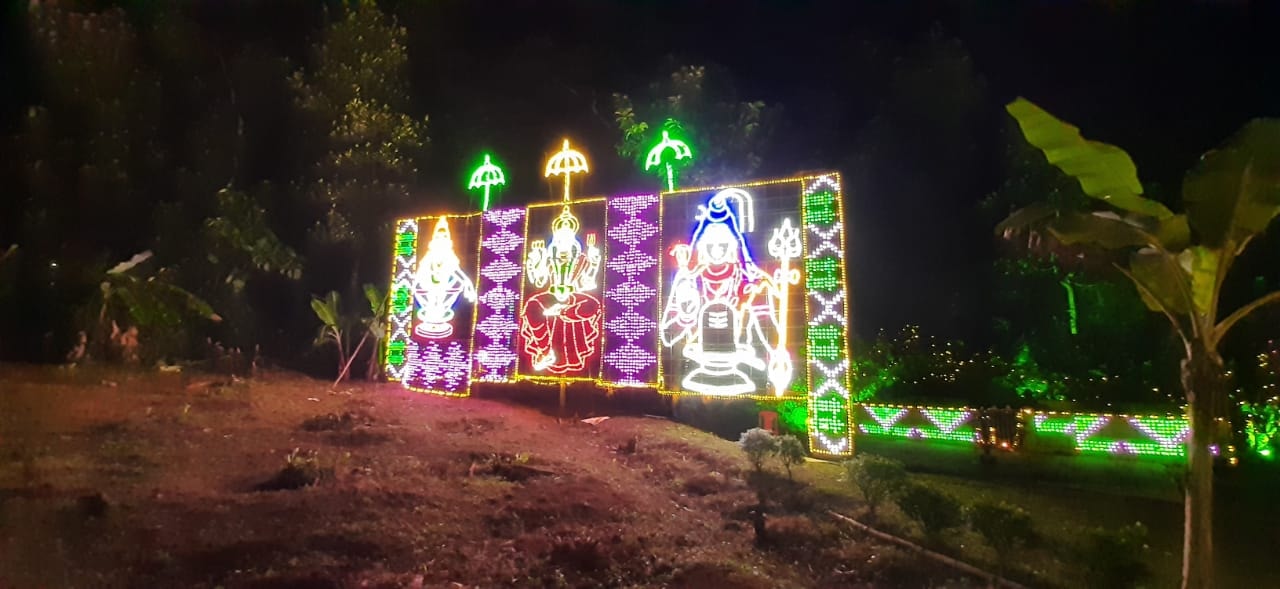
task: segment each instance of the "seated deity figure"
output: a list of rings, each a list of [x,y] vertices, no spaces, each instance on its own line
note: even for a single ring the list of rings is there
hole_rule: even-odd
[[[727,190],[712,197],[698,215],[696,228],[689,244],[678,244],[670,249],[676,268],[668,300],[660,321],[663,343],[667,348],[682,343],[681,354],[697,366],[685,374],[681,386],[686,390],[703,394],[728,396],[759,392],[760,388],[745,371],[744,367],[766,372],[774,359],[775,347],[770,343],[777,330],[776,293],[773,277],[756,266],[744,239],[742,210],[749,195],[725,193],[741,191]],[[737,198],[737,210],[729,201]]]
[[[523,339],[523,349],[530,359],[533,370],[562,374],[584,370],[588,361],[596,352],[600,335],[600,301],[586,291],[597,289],[597,277],[601,260],[601,252],[595,244],[595,233],[588,233],[585,250],[578,238],[579,223],[566,206],[552,224],[552,239],[547,246],[540,239],[531,242],[526,264],[526,272],[532,285],[543,290],[530,296],[522,308],[520,333]]]
[[[418,324],[414,331],[417,335],[430,339],[438,339],[450,337],[453,332],[452,320],[455,314],[454,306],[461,295],[474,303],[477,293],[473,283],[460,267],[460,260],[456,254],[447,221],[442,217],[436,223],[427,251],[419,262],[415,278],[414,296],[418,304]]]

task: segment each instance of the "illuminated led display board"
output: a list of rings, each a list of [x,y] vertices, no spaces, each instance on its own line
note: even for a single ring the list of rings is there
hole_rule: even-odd
[[[643,387],[669,394],[799,401],[807,403],[811,449],[830,456],[852,453],[852,439],[844,230],[839,176],[834,173],[715,187],[585,198],[571,196],[569,175],[586,172],[586,162],[566,144],[547,166],[547,176],[564,176],[562,200],[453,216],[430,216],[398,221],[395,237],[386,368],[390,378],[416,390],[465,396],[473,383],[560,382],[590,381],[604,388]]]
[[[601,299],[604,253],[605,198],[580,201],[533,205],[528,208],[523,263],[524,277],[519,308],[517,347],[518,364],[517,378],[564,380],[596,380],[600,373],[603,307]]]
[[[474,245],[480,238],[480,214],[433,216],[401,221],[397,224],[396,249],[393,270],[386,365],[388,376],[415,390],[461,396],[468,394],[472,378],[472,348],[478,291],[476,282],[478,257]]]

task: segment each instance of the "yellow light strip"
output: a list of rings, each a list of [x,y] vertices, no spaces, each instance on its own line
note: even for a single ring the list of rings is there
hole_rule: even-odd
[[[842,279],[846,293],[843,302],[844,314],[846,322],[845,355],[848,365],[844,377],[844,385],[847,396],[846,409],[847,426],[849,445],[848,454],[852,455],[855,450],[855,428],[853,406],[852,372],[854,366],[850,341],[853,330],[852,319],[850,312],[850,301],[852,297],[851,281],[848,270],[849,253],[847,247],[846,238],[847,230],[851,226],[843,208],[843,192],[844,186],[841,176],[837,171],[829,174],[835,183],[836,189],[835,193],[838,215],[841,225],[840,237],[841,251],[845,263],[842,269]]]
[[[473,218],[467,220],[467,225],[475,224],[472,233],[477,244],[476,252],[474,258],[474,270],[472,274],[477,291],[475,300],[472,307],[472,321],[470,333],[468,351],[468,383],[466,389],[467,395],[470,395],[473,382],[473,377],[477,368],[477,362],[475,356],[476,327],[481,306],[481,293],[479,293],[479,285],[482,278],[480,274],[481,267],[480,260],[480,253],[484,239],[484,221],[482,213],[475,213]]]
[[[571,207],[575,205],[601,202],[607,200],[607,196],[597,196],[572,200],[567,203]],[[526,205],[526,208],[552,207],[564,207],[566,203],[559,201],[554,201],[552,202],[543,202],[533,203]]]
[[[528,234],[531,215],[527,206],[524,218],[523,240],[521,248],[520,263],[520,297],[517,301],[515,318],[519,319],[523,311],[520,307],[526,299],[526,285],[528,281],[525,276],[524,267],[529,249],[529,238]],[[516,360],[512,371],[511,381],[516,382],[521,380],[520,369],[524,352],[519,348],[523,342],[522,328],[521,323],[517,320],[517,328],[513,336],[513,344],[515,348]]]

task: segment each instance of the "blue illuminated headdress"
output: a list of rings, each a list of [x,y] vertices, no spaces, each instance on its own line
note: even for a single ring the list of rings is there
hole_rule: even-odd
[[[750,194],[738,188],[729,188],[715,194],[709,198],[706,205],[699,205],[698,224],[692,237],[690,245],[699,244],[706,227],[711,223],[718,223],[727,225],[737,240],[743,261],[750,273],[759,271],[752,258],[744,236],[743,221],[745,217],[746,231],[754,231],[754,218]],[[730,200],[736,201],[736,207],[730,205]]]

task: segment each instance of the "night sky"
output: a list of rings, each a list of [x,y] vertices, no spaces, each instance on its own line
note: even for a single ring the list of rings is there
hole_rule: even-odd
[[[1280,116],[1280,47],[1275,39],[1280,3],[1158,1],[922,2],[603,1],[421,2],[383,0],[381,4],[409,29],[413,112],[430,115],[431,152],[419,188],[424,208],[461,207],[459,181],[466,163],[481,149],[498,150],[507,162],[510,202],[541,200],[554,189],[540,178],[540,162],[561,136],[571,136],[594,160],[588,192],[620,192],[645,188],[650,183],[611,151],[616,138],[608,102],[612,91],[633,90],[685,63],[718,65],[730,74],[739,98],[781,105],[783,116],[759,176],[787,175],[800,170],[837,169],[846,173],[856,330],[863,336],[915,322],[931,333],[981,340],[989,322],[983,288],[996,249],[990,223],[976,205],[1003,182],[1011,125],[1002,105],[1021,94],[1082,129],[1086,137],[1120,145],[1132,154],[1150,194],[1174,205],[1181,175],[1197,158],[1255,116]],[[207,1],[191,3],[188,14],[203,29],[198,41],[231,51],[254,44],[304,64],[326,16],[313,2]],[[0,131],[18,130],[26,105],[39,99],[39,73],[31,68],[22,19],[26,2],[7,2],[0,46],[4,83],[0,85]],[[251,162],[269,176],[288,130],[256,138]],[[123,2],[141,23],[157,14],[148,2]],[[7,242],[10,225],[0,222],[0,246]]]

